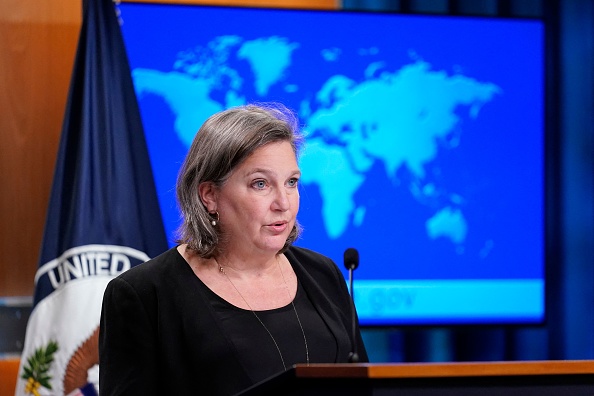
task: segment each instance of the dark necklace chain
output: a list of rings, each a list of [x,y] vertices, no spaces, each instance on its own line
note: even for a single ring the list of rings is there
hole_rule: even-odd
[[[275,345],[281,360],[285,372],[287,369],[282,353],[278,344],[273,335],[247,301],[242,294],[228,276],[223,266],[222,267],[214,257],[214,259],[219,269],[219,270],[227,279],[240,297],[258,321],[266,331]],[[287,294],[291,301],[291,304],[304,339],[306,358],[306,363],[308,366],[310,362],[309,357],[309,353],[307,341],[305,333],[297,311],[293,300],[289,292],[288,286],[277,255],[277,265],[281,273]]]

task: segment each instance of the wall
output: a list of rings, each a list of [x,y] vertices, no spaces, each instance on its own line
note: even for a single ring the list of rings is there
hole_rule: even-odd
[[[0,253],[0,297],[13,296],[30,296],[33,292],[33,280],[36,269],[43,228],[67,93],[81,21],[81,4],[79,0],[4,0],[0,20],[0,130],[0,177],[2,184],[0,198]]]

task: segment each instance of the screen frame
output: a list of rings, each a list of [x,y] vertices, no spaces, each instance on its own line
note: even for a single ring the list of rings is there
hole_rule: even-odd
[[[544,182],[545,191],[543,192],[544,208],[543,220],[545,228],[543,245],[544,269],[544,309],[542,321],[534,322],[527,322],[500,321],[496,323],[484,322],[453,322],[441,321],[421,323],[373,324],[361,325],[366,328],[383,328],[440,327],[477,326],[481,327],[520,326],[541,326],[547,323],[550,304],[550,296],[549,290],[551,278],[555,272],[550,268],[558,268],[555,252],[559,250],[558,242],[560,220],[558,215],[559,199],[558,187],[559,183],[559,139],[558,126],[552,109],[558,108],[557,90],[558,82],[552,71],[556,69],[558,61],[552,54],[551,45],[552,40],[555,36],[550,21],[550,16],[540,18],[485,15],[435,14],[408,12],[349,10],[330,8],[332,12],[378,13],[383,14],[410,15],[428,15],[442,17],[497,19],[524,20],[536,20],[543,23],[543,31],[544,85],[543,89],[544,125]],[[181,5],[195,5],[205,7],[244,8],[254,8],[244,2],[237,4],[211,5],[214,2],[202,2],[192,1],[182,2],[125,0],[121,3],[135,3]],[[308,5],[294,7],[290,6],[285,8],[309,10],[329,9],[325,7],[312,7]],[[283,7],[265,5],[265,8],[278,9]],[[255,8],[261,8],[262,4],[257,4]]]

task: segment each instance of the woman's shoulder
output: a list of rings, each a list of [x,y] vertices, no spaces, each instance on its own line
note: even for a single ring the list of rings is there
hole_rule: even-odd
[[[337,287],[343,292],[347,289],[344,277],[341,271],[334,261],[330,257],[315,251],[301,247],[291,246],[285,253],[300,281],[305,287],[311,289],[312,285],[317,285],[318,288],[327,292]]]
[[[294,246],[290,246],[285,253],[285,255],[289,256],[299,261],[313,262],[317,262],[329,264],[334,262],[330,258],[320,253],[310,249],[302,247]]]
[[[330,273],[335,276],[339,271],[335,262],[327,256],[316,251],[303,247],[291,246],[285,253],[290,262],[294,264],[300,265],[309,272],[316,271]]]
[[[121,274],[116,278],[124,281],[132,285],[138,285],[159,282],[167,276],[171,276],[184,267],[180,264],[186,263],[175,247],[174,247],[147,261],[133,267]]]

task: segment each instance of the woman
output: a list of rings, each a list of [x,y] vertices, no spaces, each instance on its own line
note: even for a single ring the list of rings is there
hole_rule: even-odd
[[[358,344],[360,361],[368,361],[356,322],[356,343],[351,338],[352,314],[349,296],[344,279],[336,265],[328,258],[312,251],[292,246],[299,233],[296,217],[299,207],[298,184],[300,173],[296,157],[301,138],[294,115],[281,105],[249,105],[224,111],[211,116],[198,131],[180,172],[177,187],[177,195],[183,218],[178,246],[153,259],[128,271],[109,283],[104,296],[100,328],[100,394],[105,395],[134,394],[144,395],[183,394],[230,395],[240,391],[296,364],[347,362],[353,344]]]

